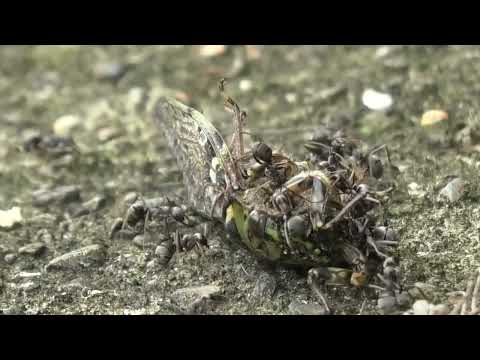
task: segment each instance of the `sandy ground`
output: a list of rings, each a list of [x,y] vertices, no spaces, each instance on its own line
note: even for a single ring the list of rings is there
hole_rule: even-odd
[[[232,249],[223,244],[221,234],[210,239],[211,248],[201,258],[193,254],[175,255],[168,267],[161,271],[153,265],[155,244],[136,245],[129,239],[109,239],[108,234],[113,221],[125,211],[124,197],[133,191],[148,197],[169,193],[182,194],[181,178],[161,136],[148,117],[154,100],[162,95],[170,95],[203,111],[224,134],[229,134],[230,116],[225,112],[216,86],[220,77],[230,77],[229,92],[248,111],[250,132],[302,159],[305,153],[302,143],[321,124],[345,129],[350,135],[371,145],[388,144],[394,162],[401,170],[400,185],[384,214],[401,235],[399,254],[406,283],[422,282],[435,286],[439,293],[435,301],[443,301],[445,292],[464,288],[469,275],[480,265],[479,212],[478,201],[479,134],[480,48],[467,46],[274,46],[207,48],[192,46],[5,46],[0,48],[0,211],[20,206],[24,221],[11,229],[0,229],[0,311],[9,314],[172,314],[185,310],[200,290],[190,289],[191,299],[175,290],[200,286],[215,294],[202,311],[215,314],[289,314],[292,302],[316,303],[303,274],[281,268],[274,270],[279,284],[272,296],[259,296],[255,287],[265,269],[242,249]],[[22,151],[22,145],[31,135],[53,133],[72,136],[81,152],[70,158],[50,159]],[[328,297],[338,314],[357,314],[365,297],[351,289],[332,289]],[[370,88],[392,95],[395,104],[386,114],[367,110],[361,103],[363,90]],[[462,198],[453,204],[437,201],[439,191],[453,175],[463,178],[466,184]],[[39,205],[37,190],[49,190],[63,186],[74,186],[70,196]],[[423,112],[433,109],[445,110],[450,117],[437,126],[421,127],[420,120]],[[86,246],[86,250],[61,269],[45,271],[45,266],[54,258]],[[376,314],[374,297],[365,301],[364,313]],[[88,201],[89,213],[80,217],[81,204]]]

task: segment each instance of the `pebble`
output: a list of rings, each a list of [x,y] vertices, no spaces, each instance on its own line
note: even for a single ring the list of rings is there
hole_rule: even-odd
[[[11,265],[12,264],[16,261],[17,257],[17,255],[13,253],[9,253],[11,254],[6,254],[4,258],[4,260],[7,264]]]
[[[362,103],[369,109],[375,111],[385,111],[389,109],[393,104],[393,99],[391,95],[384,93],[379,92],[372,89],[368,89],[363,92],[362,97]]]
[[[384,315],[391,314],[397,310],[397,301],[395,297],[396,296],[383,296],[378,298],[377,303],[377,308],[380,312],[380,313]]]
[[[417,300],[432,300],[434,297],[437,290],[435,286],[425,283],[420,282],[416,282],[413,287],[409,290],[409,295],[413,298]]]
[[[448,199],[448,201],[452,203],[456,202],[461,198],[464,193],[465,188],[465,184],[463,180],[460,178],[455,178],[446,185],[439,193],[439,197]]]
[[[408,194],[411,196],[419,198],[423,198],[426,194],[427,192],[424,190],[423,190],[422,186],[415,182],[411,182],[413,183],[408,184]]]
[[[154,252],[157,257],[159,258],[170,257],[171,253],[170,254],[169,248],[163,245],[160,245],[156,247]],[[144,236],[140,235],[141,236],[137,236],[134,240],[135,242],[135,239],[139,239],[136,241],[139,243],[139,247],[143,246]],[[147,243],[149,242],[145,241],[145,245],[149,244]]]
[[[45,269],[48,271],[55,270],[66,270],[94,266],[98,266],[104,263],[106,259],[106,251],[103,245],[94,244],[96,245],[91,245],[75,250],[57,257],[53,259],[47,264]]]
[[[26,282],[16,286],[16,289],[21,290],[27,292],[31,291],[40,287],[40,285],[39,284],[32,281],[28,281]]]
[[[222,55],[226,52],[226,46],[224,45],[205,45],[200,47],[199,54],[201,57],[208,58],[216,57]]]
[[[414,315],[429,315],[430,311],[430,304],[425,300],[417,300],[413,305],[413,307],[412,307]]]
[[[257,46],[253,45],[245,45],[245,48],[247,59],[251,61],[260,59],[261,57],[261,51]]]
[[[326,313],[325,308],[319,304],[311,303],[305,303],[295,300],[289,304],[288,309],[290,314],[293,315],[325,315]]]
[[[145,198],[144,203],[147,208],[155,208],[165,206],[169,206],[169,201],[167,197],[158,197],[154,198],[146,199]]]
[[[401,56],[397,56],[397,57],[388,58],[383,61],[383,65],[387,68],[393,70],[404,70],[408,69],[409,65],[407,59]]]
[[[253,84],[251,80],[247,79],[242,79],[239,84],[239,89],[244,92],[247,92],[251,90],[253,86]]]
[[[183,313],[190,314],[203,314],[207,312],[212,303],[210,300],[214,300],[214,298],[220,294],[221,290],[220,286],[214,285],[205,285],[207,286],[190,287],[179,289],[174,292],[171,296],[171,300],[181,309],[183,309]]]
[[[118,62],[97,62],[93,67],[93,73],[96,79],[104,81],[108,81],[117,82],[127,73],[130,68],[129,64],[126,64]]]
[[[292,92],[285,94],[285,100],[290,104],[296,103],[297,101],[297,94]]]
[[[396,297],[397,304],[399,308],[407,308],[411,306],[412,302],[412,298],[408,292],[405,291],[401,293]]]
[[[80,205],[78,205],[70,207],[69,212],[71,214],[72,218],[75,218],[87,215],[91,212],[89,210]]]
[[[83,203],[82,202],[82,206],[91,212],[94,212],[99,210],[105,206],[106,202],[106,197],[102,195],[98,195],[93,198]]]
[[[19,254],[36,256],[41,254],[46,248],[45,244],[42,242],[36,242],[29,244],[22,247],[18,250]]]
[[[33,206],[45,206],[49,205],[53,203],[63,204],[80,200],[80,187],[76,186],[62,186],[56,188],[52,190],[39,190],[35,191],[32,195],[33,199]]]
[[[126,209],[134,203],[139,197],[139,195],[135,192],[128,192],[123,199],[123,203],[125,208]]]
[[[30,278],[34,278],[39,277],[43,274],[40,272],[23,272],[22,270],[22,272],[15,274],[12,279],[15,280]]]
[[[214,285],[204,285],[206,286],[190,287],[184,288],[176,290],[173,294],[174,297],[187,296],[195,296],[201,298],[211,298],[219,294],[221,290],[220,286]]]
[[[100,129],[99,129],[97,133],[97,138],[100,142],[104,143],[114,139],[115,138],[119,136],[120,136],[120,131],[117,129],[113,127],[105,127]]]
[[[141,112],[147,104],[146,103],[148,97],[144,88],[138,87],[132,87],[128,92],[125,103],[125,107],[129,113],[134,113]]]
[[[384,58],[389,55],[392,51],[392,47],[387,45],[385,46],[380,46],[375,52],[375,57],[376,59],[380,59]]]
[[[75,130],[76,130],[82,125],[82,121],[79,116],[70,114],[62,116],[56,120],[53,125],[53,130],[56,135],[61,136],[69,136],[73,134]]]
[[[11,209],[7,210],[0,210],[0,229],[4,229],[8,230],[13,228],[21,223],[23,220],[20,207],[12,207]]]
[[[447,304],[438,304],[438,305],[434,305],[430,307],[430,314],[433,315],[445,315],[449,314],[450,310]]]
[[[442,110],[429,110],[424,113],[421,118],[420,123],[422,127],[430,126],[434,125],[448,119],[448,113]]]

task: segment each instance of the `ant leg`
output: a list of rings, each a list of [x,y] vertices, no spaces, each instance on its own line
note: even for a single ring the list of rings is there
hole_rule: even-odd
[[[288,246],[293,253],[295,251],[292,244],[290,239],[289,236],[288,228],[287,223],[287,215],[284,215],[283,218],[283,225],[284,223],[283,230],[285,239]]]
[[[330,228],[333,224],[341,220],[347,211],[354,206],[357,202],[366,197],[368,193],[367,189],[362,187],[357,195],[348,203],[344,207],[334,218],[327,223],[324,227],[326,229]]]
[[[225,107],[234,114],[234,133],[232,141],[234,151],[233,151],[235,158],[241,158],[244,154],[243,128],[246,121],[247,114],[241,110],[237,103],[225,93],[225,89],[226,79],[221,79],[219,85],[219,89],[221,94],[224,99]]]
[[[327,280],[331,278],[330,274],[326,268],[311,268],[308,273],[307,282],[313,291],[317,296],[320,300],[322,304],[325,309],[326,314],[331,314],[331,311],[329,307],[325,297],[322,292],[318,284],[319,281],[324,285]]]
[[[367,233],[366,239],[368,244],[373,248],[375,252],[379,257],[384,257],[382,258],[387,259],[388,257],[387,255],[383,253],[378,249],[377,245],[374,240],[372,236],[368,234]]]
[[[334,286],[349,286],[350,284],[352,274],[352,270],[342,268],[326,267],[319,267],[317,268],[311,268],[308,273],[307,282],[313,291],[320,300],[325,309],[327,315],[332,313],[332,312],[320,287],[321,286],[325,288],[327,285]]]
[[[369,159],[370,157],[370,156],[382,150],[384,150],[387,158],[388,165],[391,171],[396,172],[394,173],[399,173],[399,169],[394,165],[393,164],[391,160],[390,155],[388,148],[386,144],[384,144],[372,150],[368,155]]]

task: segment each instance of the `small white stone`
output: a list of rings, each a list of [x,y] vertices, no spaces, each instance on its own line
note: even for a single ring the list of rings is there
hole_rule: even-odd
[[[414,303],[413,308],[414,315],[429,315],[430,311],[430,304],[425,300],[419,300]]]
[[[289,103],[291,104],[296,102],[297,100],[297,94],[295,93],[288,93],[286,94],[285,95],[285,100]]]
[[[0,228],[2,228],[9,229],[22,222],[23,218],[21,214],[21,208],[19,207],[14,207],[6,211],[0,210]]]
[[[205,45],[201,47],[199,52],[200,56],[207,58],[214,57],[221,55],[226,52],[226,46],[224,45]]]
[[[384,111],[390,108],[393,104],[393,98],[389,94],[378,92],[372,89],[368,89],[363,92],[362,98],[362,102],[365,106],[371,110],[378,111]]]
[[[89,291],[89,297],[90,297],[103,294],[105,293],[105,291],[97,290],[93,290]]]
[[[431,307],[430,312],[431,315],[446,315],[448,314],[450,310],[447,304],[439,304]]]
[[[11,264],[10,265],[14,263],[17,258],[17,255],[12,253],[10,253],[5,255],[4,260],[7,264]]]
[[[424,191],[420,185],[414,182],[413,182],[408,185],[408,191],[409,195],[414,197],[421,198],[425,196],[426,195],[426,191]]]
[[[32,290],[36,289],[41,286],[40,285],[32,281],[28,281],[28,282],[23,283],[17,286],[16,288],[22,290],[26,292],[28,292]]]
[[[194,296],[209,298],[216,295],[220,293],[221,289],[219,286],[215,285],[204,285],[206,286],[201,286],[184,288],[176,290],[174,293],[175,296],[184,295],[196,295]]]
[[[246,92],[252,89],[253,84],[251,80],[247,79],[240,80],[239,87],[241,91]]]
[[[14,276],[13,277],[14,280],[28,278],[32,278],[39,277],[43,274],[40,272],[22,272],[18,273]]]
[[[116,62],[99,62],[93,66],[93,72],[96,78],[102,80],[112,80],[121,77],[124,73],[126,69],[126,65]]]
[[[71,135],[76,128],[78,128],[81,123],[81,119],[78,116],[74,115],[64,115],[59,118],[54,122],[53,129],[55,134],[61,136],[67,136]]]
[[[391,53],[392,49],[390,46],[386,45],[387,46],[382,46],[377,49],[375,53],[375,58],[380,59],[385,57]]]
[[[451,203],[458,201],[462,196],[464,192],[465,183],[464,182],[461,178],[455,178],[455,179],[449,182],[439,193],[439,197],[442,197],[448,199]]]

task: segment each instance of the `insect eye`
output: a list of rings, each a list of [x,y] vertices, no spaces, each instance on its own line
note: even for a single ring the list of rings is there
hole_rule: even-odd
[[[256,160],[260,163],[270,163],[272,160],[272,150],[269,146],[264,143],[259,142],[255,145],[253,149],[253,155]]]

